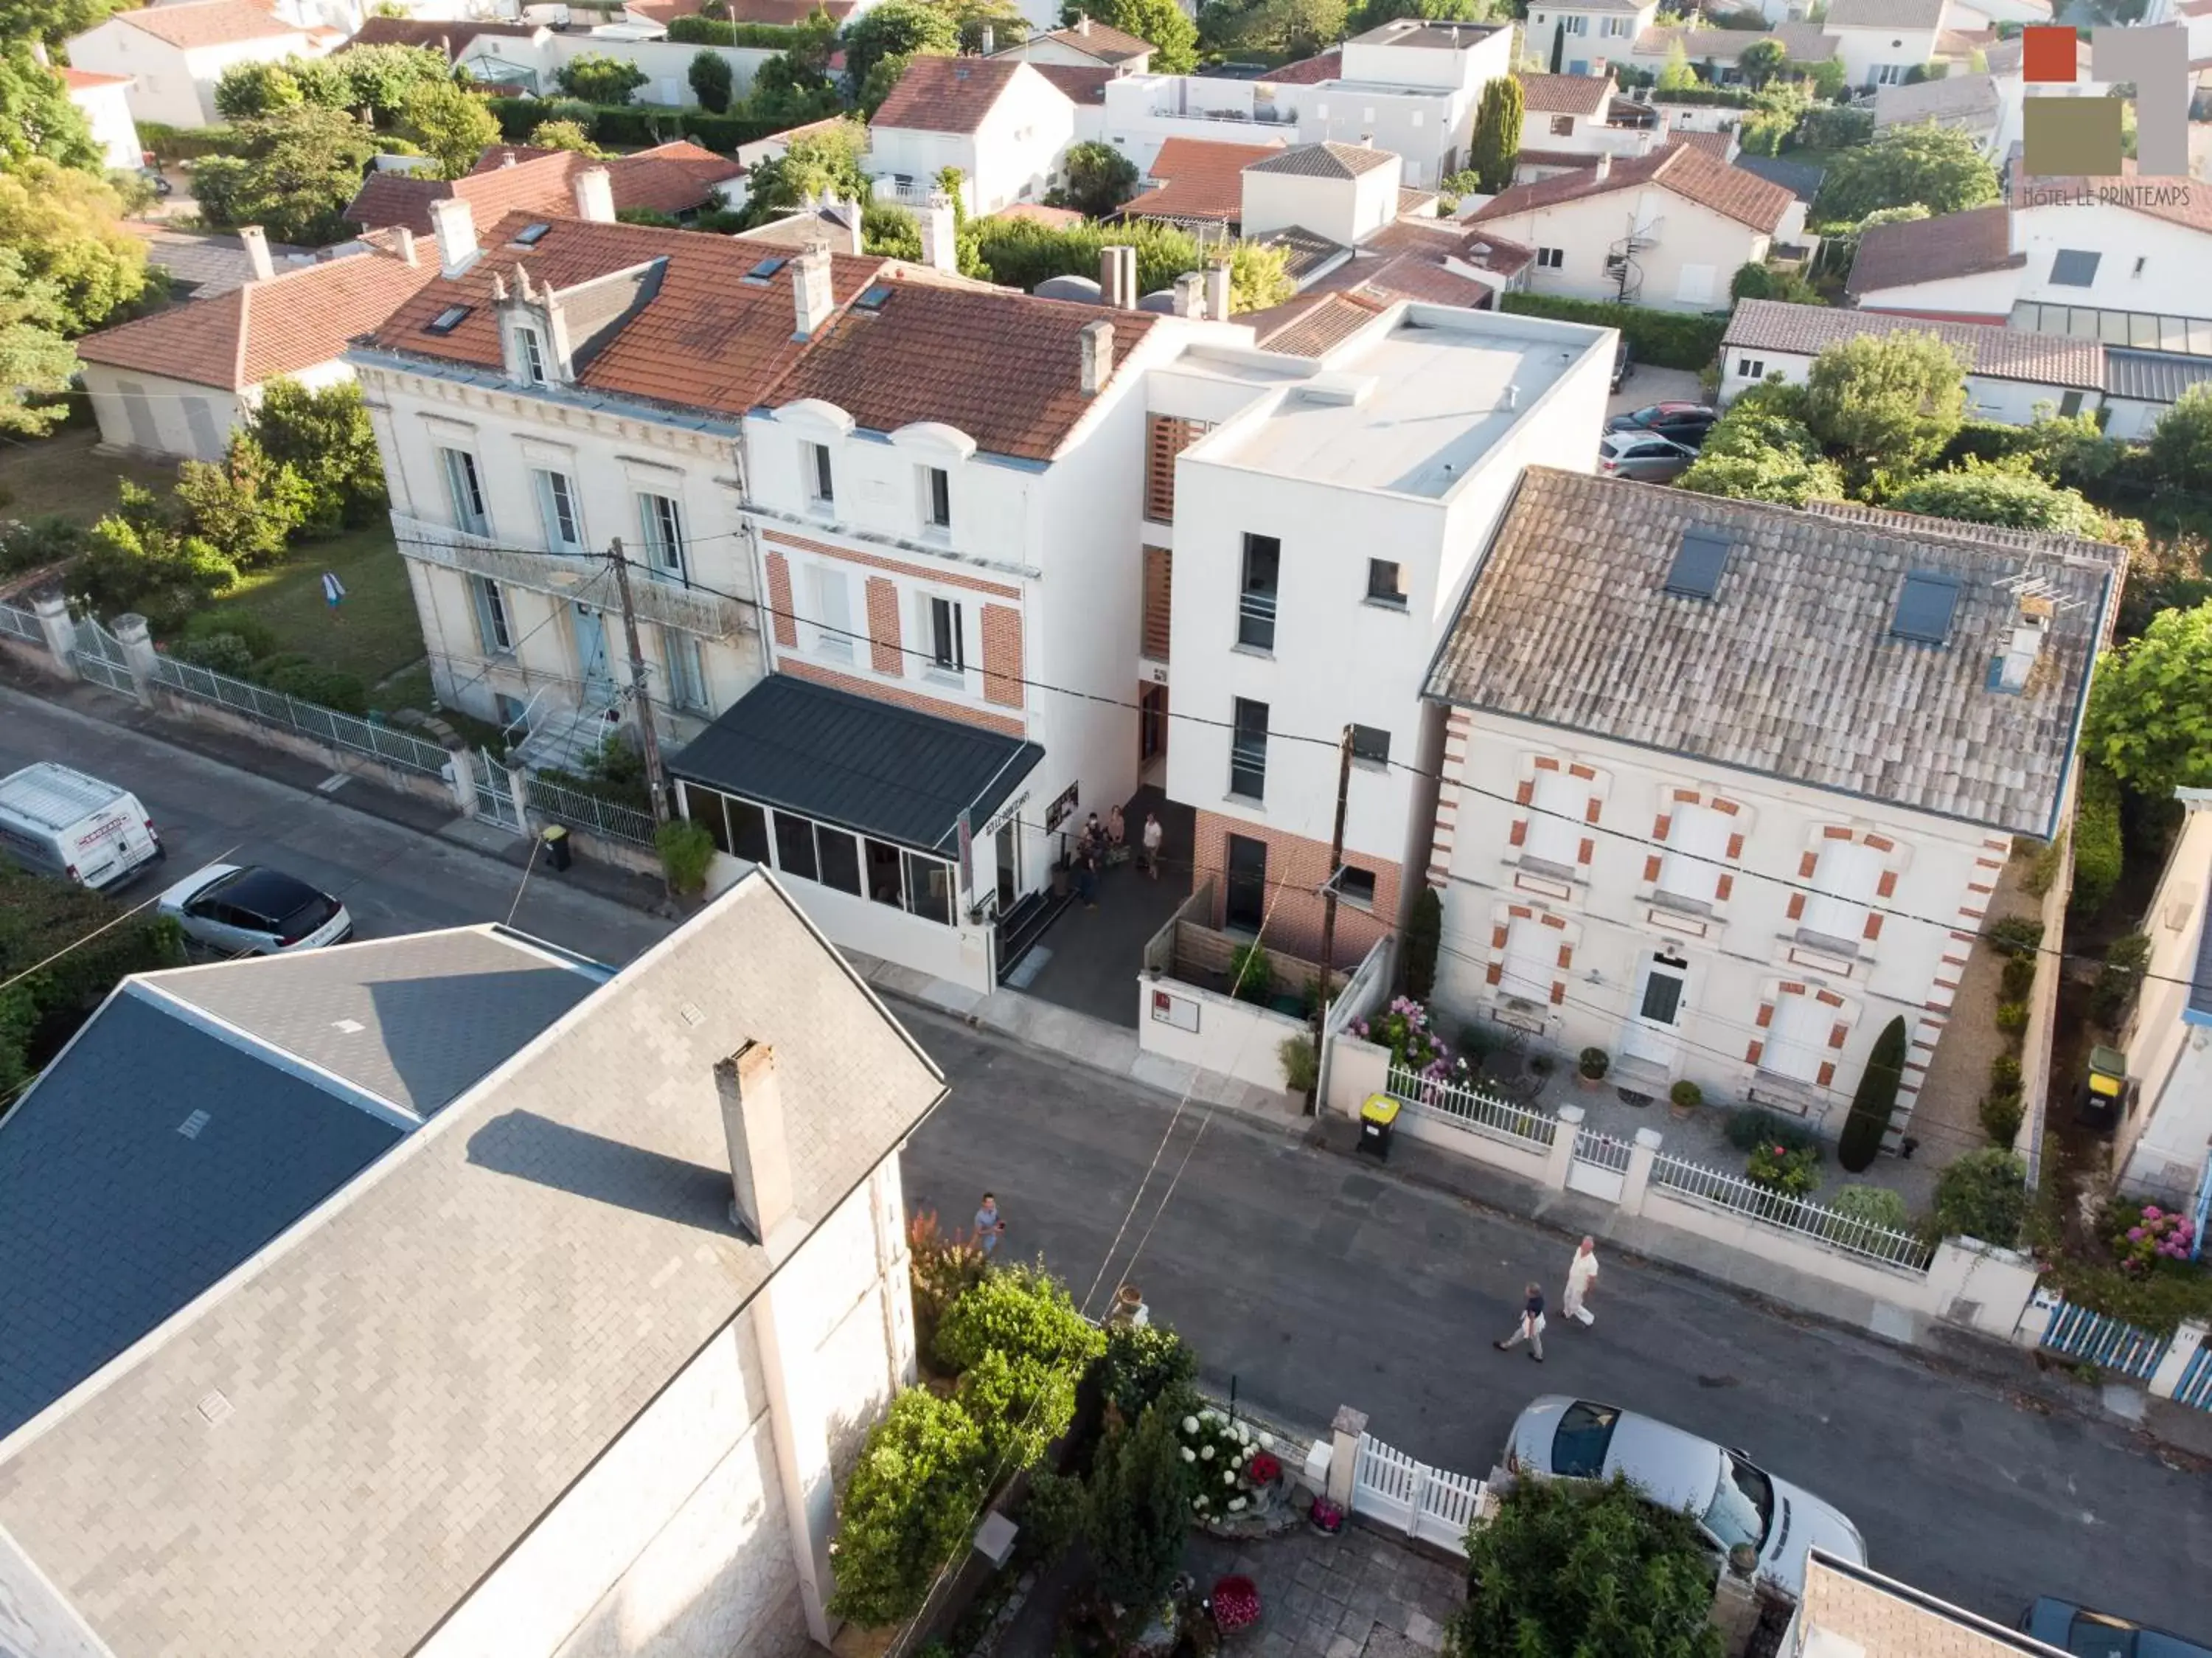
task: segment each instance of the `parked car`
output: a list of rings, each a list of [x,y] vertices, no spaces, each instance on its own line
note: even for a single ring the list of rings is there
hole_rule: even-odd
[[[1698,457],[1696,449],[1670,438],[1633,430],[1606,433],[1599,448],[1599,468],[1604,475],[1658,483],[1671,481],[1694,463]]]
[[[314,948],[344,942],[353,933],[352,919],[341,902],[295,877],[265,867],[211,863],[169,888],[159,899],[159,911],[177,920],[188,938],[227,954],[267,954]]]
[[[135,796],[120,787],[54,762],[39,762],[0,779],[0,846],[23,866],[99,890],[112,887],[166,854],[149,814]]]
[[[1626,333],[1618,336],[1610,381],[1610,391],[1618,393],[1633,374],[1635,367],[1632,345]]]
[[[1613,432],[1633,431],[1656,433],[1695,447],[1701,443],[1720,416],[1711,405],[1680,401],[1663,401],[1609,418],[1606,430]]]
[[[2042,1597],[2034,1601],[2019,1620],[2018,1628],[2029,1636],[2079,1658],[2212,1658],[2212,1648],[2110,1614],[2093,1612],[2051,1597]]]
[[[1839,1511],[1811,1494],[1767,1474],[1741,1451],[1728,1449],[1682,1430],[1615,1406],[1558,1395],[1538,1398],[1519,1416],[1509,1438],[1504,1466],[1520,1477],[1601,1479],[1619,1475],[1641,1488],[1654,1503],[1689,1512],[1720,1557],[1740,1545],[1749,1545],[1758,1555],[1758,1570],[1794,1594],[1802,1589],[1808,1553],[1814,1545],[1851,1563],[1865,1564],[1864,1544],[1856,1526]]]

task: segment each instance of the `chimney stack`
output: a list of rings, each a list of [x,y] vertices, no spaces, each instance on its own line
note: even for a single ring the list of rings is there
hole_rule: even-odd
[[[957,269],[956,217],[951,196],[942,191],[932,191],[920,220],[922,263],[937,271],[954,273]]]
[[[512,149],[502,150],[501,166],[502,169],[514,168],[518,163],[517,156]]]
[[[826,241],[812,242],[791,265],[795,313],[795,340],[809,340],[825,325],[834,307],[831,251]]]
[[[1204,315],[1204,289],[1206,279],[1201,272],[1193,271],[1181,274],[1175,278],[1172,293],[1172,313],[1178,317],[1196,318]]]
[[[577,216],[585,220],[603,222],[615,222],[616,211],[612,198],[611,172],[604,166],[592,166],[580,170],[573,180],[573,196]]]
[[[442,275],[448,279],[459,277],[471,267],[479,253],[471,207],[465,198],[452,197],[434,200],[430,205]]]
[[[2054,608],[2050,600],[2039,594],[2022,594],[2015,624],[1998,674],[2000,689],[2015,694],[2024,692],[2039,656]]]
[[[1079,14],[1074,30],[1079,35],[1088,37],[1091,33],[1091,21],[1087,14]]]
[[[1609,176],[1612,157],[1609,153],[1601,152],[1596,158],[1594,171],[1594,178],[1599,181],[1603,181]]]
[[[981,27],[980,36],[980,55],[988,58],[994,54],[995,42],[995,34],[994,27],[987,22]]]
[[[1112,323],[1102,318],[1085,326],[1080,332],[1081,390],[1085,396],[1094,396],[1102,391],[1112,375],[1114,361],[1114,328]]]
[[[773,1250],[771,1240],[794,1215],[794,1197],[787,1129],[772,1046],[763,1042],[748,1041],[735,1055],[715,1064],[714,1079],[720,1101],[732,1185],[732,1222]]]
[[[1225,260],[1217,260],[1207,266],[1204,275],[1206,318],[1215,320],[1227,320],[1231,314],[1231,265]]]
[[[1131,246],[1114,243],[1101,249],[1101,302],[1119,308],[1135,308],[1137,301],[1135,249]]]
[[[392,236],[392,247],[396,257],[405,265],[412,266],[417,263],[415,234],[406,226],[393,227]]]
[[[865,253],[863,227],[864,211],[859,198],[848,200],[832,194],[823,200],[823,213],[838,227],[837,244],[833,250],[858,257]]]
[[[258,224],[240,227],[238,233],[248,261],[251,273],[249,280],[254,282],[268,281],[275,275],[272,259],[264,230]]]

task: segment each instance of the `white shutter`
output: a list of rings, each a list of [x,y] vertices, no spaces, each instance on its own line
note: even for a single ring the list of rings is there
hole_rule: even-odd
[[[1589,795],[1588,780],[1576,778],[1563,771],[1538,770],[1522,855],[1572,869],[1576,867]]]
[[[1666,842],[1667,849],[1657,883],[1660,890],[1668,895],[1704,904],[1715,902],[1734,819],[1705,805],[1680,803],[1671,811]]]
[[[1560,933],[1533,918],[1515,918],[1510,928],[1500,988],[1505,996],[1540,1003],[1548,1002],[1556,974]]]
[[[1832,840],[1821,851],[1811,883],[1814,892],[1808,896],[1800,923],[1802,930],[1830,939],[1854,944],[1863,937],[1869,907],[1875,898],[1882,869],[1882,856],[1863,844]]]
[[[1826,1048],[1826,1039],[1832,1024],[1829,1010],[1810,996],[1791,995],[1778,999],[1760,1061],[1760,1069],[1778,1076],[1804,1082],[1814,1082]]]

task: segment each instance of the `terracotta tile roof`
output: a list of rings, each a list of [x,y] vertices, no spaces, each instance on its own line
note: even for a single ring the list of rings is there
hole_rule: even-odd
[[[1518,76],[1522,90],[1525,107],[1528,112],[1595,116],[1603,113],[1613,89],[1611,76],[1584,76],[1522,73]]]
[[[1049,81],[1073,101],[1079,105],[1103,106],[1106,84],[1117,76],[1117,70],[1109,67],[1092,68],[1073,65],[1031,63],[1030,66]]]
[[[1256,170],[1277,174],[1350,180],[1401,160],[1395,152],[1376,147],[1327,141],[1285,148],[1252,165]]]
[[[1115,64],[1150,55],[1155,49],[1151,42],[1086,16],[1077,24],[1031,38],[1049,40],[1069,49],[1090,55],[1104,64]]]
[[[1425,212],[1429,206],[1438,200],[1437,192],[1413,187],[1401,186],[1399,191],[1396,211],[1401,216],[1413,215]]]
[[[1855,295],[2023,265],[2026,256],[2010,252],[2010,210],[2001,204],[1929,218],[1875,226],[1863,234],[1845,290]]]
[[[1034,222],[1057,229],[1069,229],[1086,223],[1085,215],[1076,210],[1049,207],[1040,204],[1018,202],[991,216],[996,218]]]
[[[1632,51],[1634,56],[1667,58],[1674,42],[1679,39],[1690,63],[1707,61],[1732,62],[1753,43],[1777,36],[1753,30],[1729,30],[1690,25],[1650,27],[1636,37]]]
[[[914,58],[870,124],[876,128],[975,133],[1012,81],[1031,66],[1015,59],[924,56]]]
[[[1259,245],[1283,249],[1285,258],[1285,272],[1297,287],[1307,287],[1309,278],[1334,260],[1343,259],[1350,251],[1344,245],[1295,224],[1271,232],[1257,239]]]
[[[528,23],[461,21],[429,21],[408,18],[371,16],[346,42],[347,48],[375,45],[400,45],[442,50],[452,59],[458,59],[479,36],[529,39],[543,26]]]
[[[1685,131],[1673,134],[1669,142],[1700,150],[1711,156],[1725,163],[1731,162],[1735,146],[1733,134],[1723,132]]]
[[[431,202],[453,196],[469,200],[479,229],[511,210],[562,216],[574,211],[573,181],[576,174],[599,163],[570,151],[532,150],[525,145],[489,148],[470,174],[452,182],[383,172],[369,175],[345,213],[350,222],[369,228],[404,225],[422,235],[432,233]],[[714,185],[744,174],[739,164],[684,140],[605,161],[617,210],[640,208],[675,215],[701,208],[714,198]],[[504,160],[511,153],[518,159],[510,168]]]
[[[434,255],[411,266],[388,254],[367,253],[280,272],[268,280],[245,284],[210,298],[196,300],[79,339],[78,354],[83,360],[236,391],[277,375],[295,373],[337,357],[349,339],[375,329],[437,273]]]
[[[1535,466],[1525,470],[1429,682],[1431,698],[1490,715],[1604,736],[1642,748],[2019,833],[2050,835],[2062,805],[2081,703],[2124,561],[2118,550],[2072,539],[1888,513],[1826,514]],[[2027,691],[2008,695],[1988,687],[1990,662],[2011,637],[2018,606],[2002,582],[2029,573],[2051,583],[2059,604]],[[1893,638],[1890,624],[1907,573],[1935,570],[1960,582],[1947,644],[1933,648]],[[1663,584],[1685,531],[1714,529],[1733,545],[1711,600],[1669,595]]]
[[[1124,205],[1126,216],[1233,222],[1240,218],[1242,205],[1242,174],[1246,168],[1283,153],[1281,143],[1249,144],[1172,137],[1164,140],[1148,172],[1156,186]]]
[[[2105,349],[2097,340],[1993,326],[1934,320],[1889,314],[1748,299],[1738,303],[1731,315],[1723,345],[1816,357],[1826,346],[1860,336],[1910,332],[1930,333],[1961,351],[1971,372],[1981,376],[2072,388],[2098,389],[2105,383]]]
[[[1876,130],[1927,122],[1995,125],[1999,113],[2000,98],[1993,74],[1972,73],[1911,84],[1879,88],[1874,108]]]
[[[1477,211],[1471,222],[1500,219],[1618,190],[1657,186],[1768,235],[1775,232],[1796,199],[1789,190],[1725,162],[1697,147],[1671,143],[1644,156],[1616,160],[1602,179],[1594,170],[1574,172],[1510,188]]]
[[[1518,151],[1516,159],[1516,170],[1522,167],[1553,169],[1576,169],[1594,168],[1597,159],[1595,155],[1583,152],[1524,148]]]
[[[2212,188],[2201,180],[2137,174],[2136,161],[2129,157],[2123,162],[2123,173],[2128,181],[2124,186],[2107,178],[2028,176],[2014,172],[2012,201],[2017,210],[2091,200],[2117,205],[2195,230],[2212,232]]]
[[[118,21],[184,50],[307,33],[302,28],[278,19],[261,0],[191,0],[186,3],[151,6],[113,14]]]
[[[1315,84],[1341,78],[1342,56],[1341,48],[1332,48],[1328,52],[1269,70],[1263,78],[1268,84]]]
[[[109,86],[130,84],[135,77],[129,76],[96,73],[64,66],[58,70],[69,89],[72,91]]]
[[[1382,301],[1353,292],[1326,291],[1301,295],[1280,305],[1237,318],[1255,329],[1255,343],[1262,349],[1299,357],[1318,357],[1351,337],[1387,308]]]

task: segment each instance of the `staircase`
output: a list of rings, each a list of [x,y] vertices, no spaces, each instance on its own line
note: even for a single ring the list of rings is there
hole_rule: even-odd
[[[544,710],[514,752],[514,760],[533,771],[556,770],[579,773],[588,769],[590,762],[600,753],[608,736],[619,734],[623,724],[623,711],[620,704],[599,702],[582,708],[558,704]]]
[[[1073,900],[1070,893],[1054,894],[1047,889],[1025,894],[996,923],[998,979],[1005,984],[1023,958]]]

